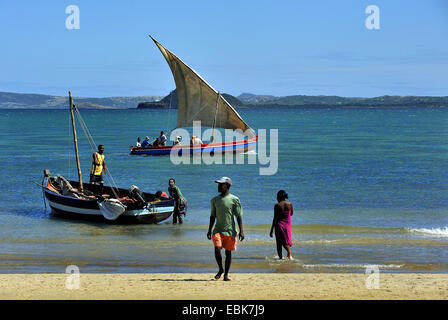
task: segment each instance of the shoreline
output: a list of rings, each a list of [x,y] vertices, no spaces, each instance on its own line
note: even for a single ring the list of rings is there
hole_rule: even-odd
[[[282,109],[345,109],[357,108],[374,109],[386,109],[401,108],[424,109],[441,109],[448,108],[448,105],[271,105],[268,104],[264,105],[255,105],[239,106],[233,107],[237,110],[243,109],[244,110]],[[177,108],[147,107],[140,108],[136,107],[113,107],[109,106],[95,107],[82,107],[81,105],[80,110],[104,110],[108,111],[113,110],[152,110],[161,111],[177,110]],[[63,106],[53,108],[47,107],[33,107],[29,106],[11,107],[4,107],[0,106],[0,110],[11,111],[11,110],[32,111],[51,111],[60,110],[67,111]]]
[[[334,300],[420,300],[424,299],[448,300],[448,274],[378,274],[377,283],[373,274],[331,273],[307,273],[303,274],[267,273],[230,273],[231,281],[213,280],[214,273],[206,273],[99,274],[52,274],[0,274],[0,300],[102,300],[106,299],[125,300]]]

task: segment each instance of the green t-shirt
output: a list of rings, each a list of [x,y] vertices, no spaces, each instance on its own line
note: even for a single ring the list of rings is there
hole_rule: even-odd
[[[226,196],[219,195],[211,199],[211,216],[216,217],[216,221],[214,231],[213,229],[213,234],[220,233],[225,236],[237,236],[238,233],[234,218],[242,217],[243,212],[239,198],[237,196],[230,194]]]

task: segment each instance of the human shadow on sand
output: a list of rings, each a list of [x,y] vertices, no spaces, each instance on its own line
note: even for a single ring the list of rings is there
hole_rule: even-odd
[[[141,280],[144,281],[175,281],[180,282],[178,281],[189,282],[201,282],[216,281],[213,277],[212,278],[208,280],[202,279],[153,279]]]

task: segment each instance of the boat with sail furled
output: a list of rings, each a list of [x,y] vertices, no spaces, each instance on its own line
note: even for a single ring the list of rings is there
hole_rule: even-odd
[[[111,182],[109,186],[87,183],[83,183],[78,151],[77,135],[75,127],[75,112],[92,149],[95,144],[78,110],[73,103],[70,91],[69,98],[71,120],[73,131],[76,161],[78,172],[78,181],[67,180],[62,175],[52,175],[48,169],[44,169],[44,175],[41,185],[44,196],[50,207],[53,214],[69,218],[103,220],[121,223],[146,223],[151,224],[160,222],[169,218],[174,210],[174,200],[160,192],[155,194],[144,192],[134,185],[127,189],[119,188],[118,189],[108,169],[105,178]]]
[[[252,150],[256,147],[257,137],[255,131],[246,123],[231,104],[216,90],[209,84],[195,71],[174,54],[164,47],[152,37],[151,37],[166,60],[172,72],[175,81],[178,100],[177,119],[176,128],[193,127],[196,121],[200,121],[200,126],[213,128],[213,134],[209,143],[192,144],[175,146],[163,146],[131,147],[131,154],[136,155],[166,155],[172,153],[174,147],[177,154],[188,153],[192,154],[208,152],[212,153],[227,152],[241,153]],[[231,129],[241,132],[245,139],[231,141],[218,141],[214,142],[214,132],[215,128]]]

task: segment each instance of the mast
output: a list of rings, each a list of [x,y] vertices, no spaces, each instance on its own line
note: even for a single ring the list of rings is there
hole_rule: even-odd
[[[219,101],[219,97],[220,93],[218,92],[217,94],[216,105],[215,118],[214,116],[213,129],[212,133],[211,142],[215,141],[214,140],[214,132],[216,124],[216,122],[218,111]]]
[[[80,188],[81,193],[83,191],[83,187],[82,176],[79,158],[78,149],[77,139],[77,135],[75,127],[74,113],[73,111],[74,107],[72,99],[71,93],[69,90],[69,97],[70,111],[72,123],[73,135],[74,139],[74,143],[76,159],[78,173]]]

